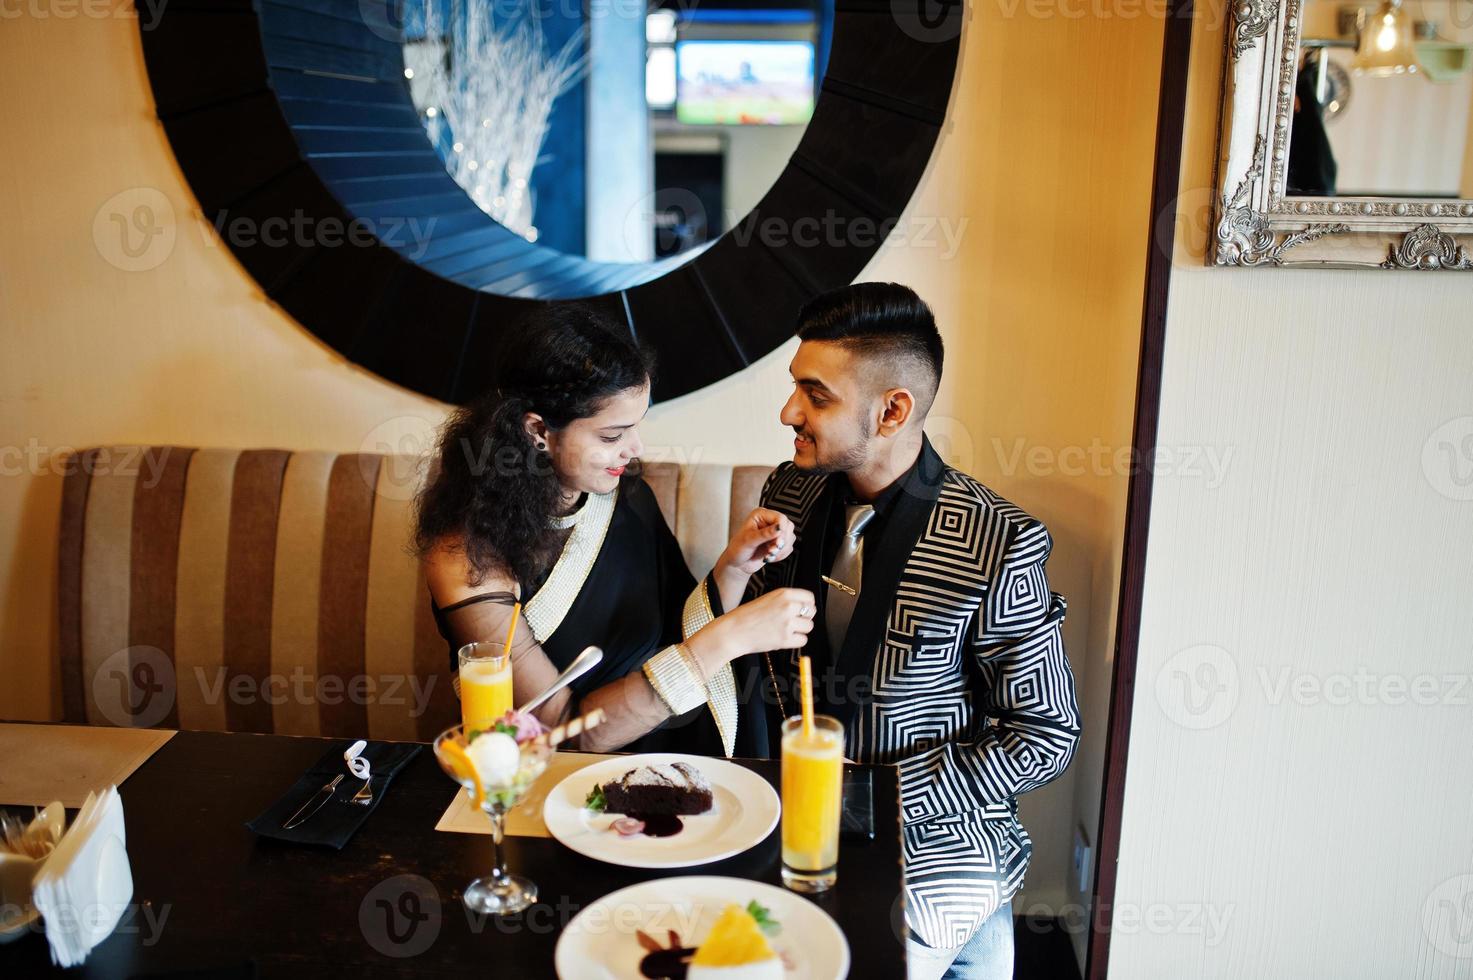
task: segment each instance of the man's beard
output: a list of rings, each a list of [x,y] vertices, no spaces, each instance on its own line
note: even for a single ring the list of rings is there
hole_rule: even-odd
[[[800,430],[795,430],[799,435],[803,435],[813,441],[815,461],[811,466],[801,467],[805,472],[823,474],[846,473],[859,468],[869,460],[869,442],[873,434],[867,417],[861,417],[856,428],[856,438],[845,448],[836,455],[826,459],[819,456],[819,445],[813,437]]]

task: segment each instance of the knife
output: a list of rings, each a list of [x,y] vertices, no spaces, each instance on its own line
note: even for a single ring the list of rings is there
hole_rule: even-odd
[[[339,774],[328,783],[324,785],[300,808],[282,825],[282,829],[287,830],[292,829],[304,822],[312,816],[333,797],[337,785],[341,782],[343,775]]]

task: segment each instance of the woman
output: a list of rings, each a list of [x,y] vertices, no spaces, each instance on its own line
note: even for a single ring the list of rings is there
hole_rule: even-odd
[[[547,725],[602,707],[607,721],[584,735],[579,747],[593,751],[674,749],[731,754],[735,738],[736,696],[729,663],[746,653],[801,647],[813,625],[814,599],[806,590],[781,590],[740,605],[747,579],[765,561],[782,560],[793,549],[794,527],[786,516],[761,508],[748,516],[706,580],[697,586],[647,484],[627,470],[643,450],[637,427],[650,406],[650,359],[592,309],[563,305],[547,308],[511,332],[500,350],[488,394],[451,416],[440,441],[437,469],[420,497],[416,543],[425,567],[436,622],[449,645],[452,672],[458,671],[457,651],[465,642],[504,640],[518,595],[523,605],[512,649],[514,700],[520,705],[544,690],[587,644],[603,648],[603,662],[536,711]],[[706,589],[718,588],[727,615],[712,619]]]

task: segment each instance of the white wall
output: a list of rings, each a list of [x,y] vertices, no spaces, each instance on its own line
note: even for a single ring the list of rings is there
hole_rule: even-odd
[[[1202,268],[1222,34],[1198,19],[1181,198],[1185,212],[1168,314],[1159,441],[1169,451],[1215,453],[1230,460],[1220,485],[1195,475],[1156,477],[1110,961],[1111,978],[1473,978],[1473,752],[1473,350],[1473,275]]]

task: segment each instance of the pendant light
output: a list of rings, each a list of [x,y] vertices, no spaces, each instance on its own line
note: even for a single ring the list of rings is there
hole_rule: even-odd
[[[1352,67],[1356,73],[1377,77],[1385,77],[1419,72],[1414,44],[1412,19],[1402,7],[1401,0],[1385,0],[1378,9],[1367,17],[1361,28]]]

